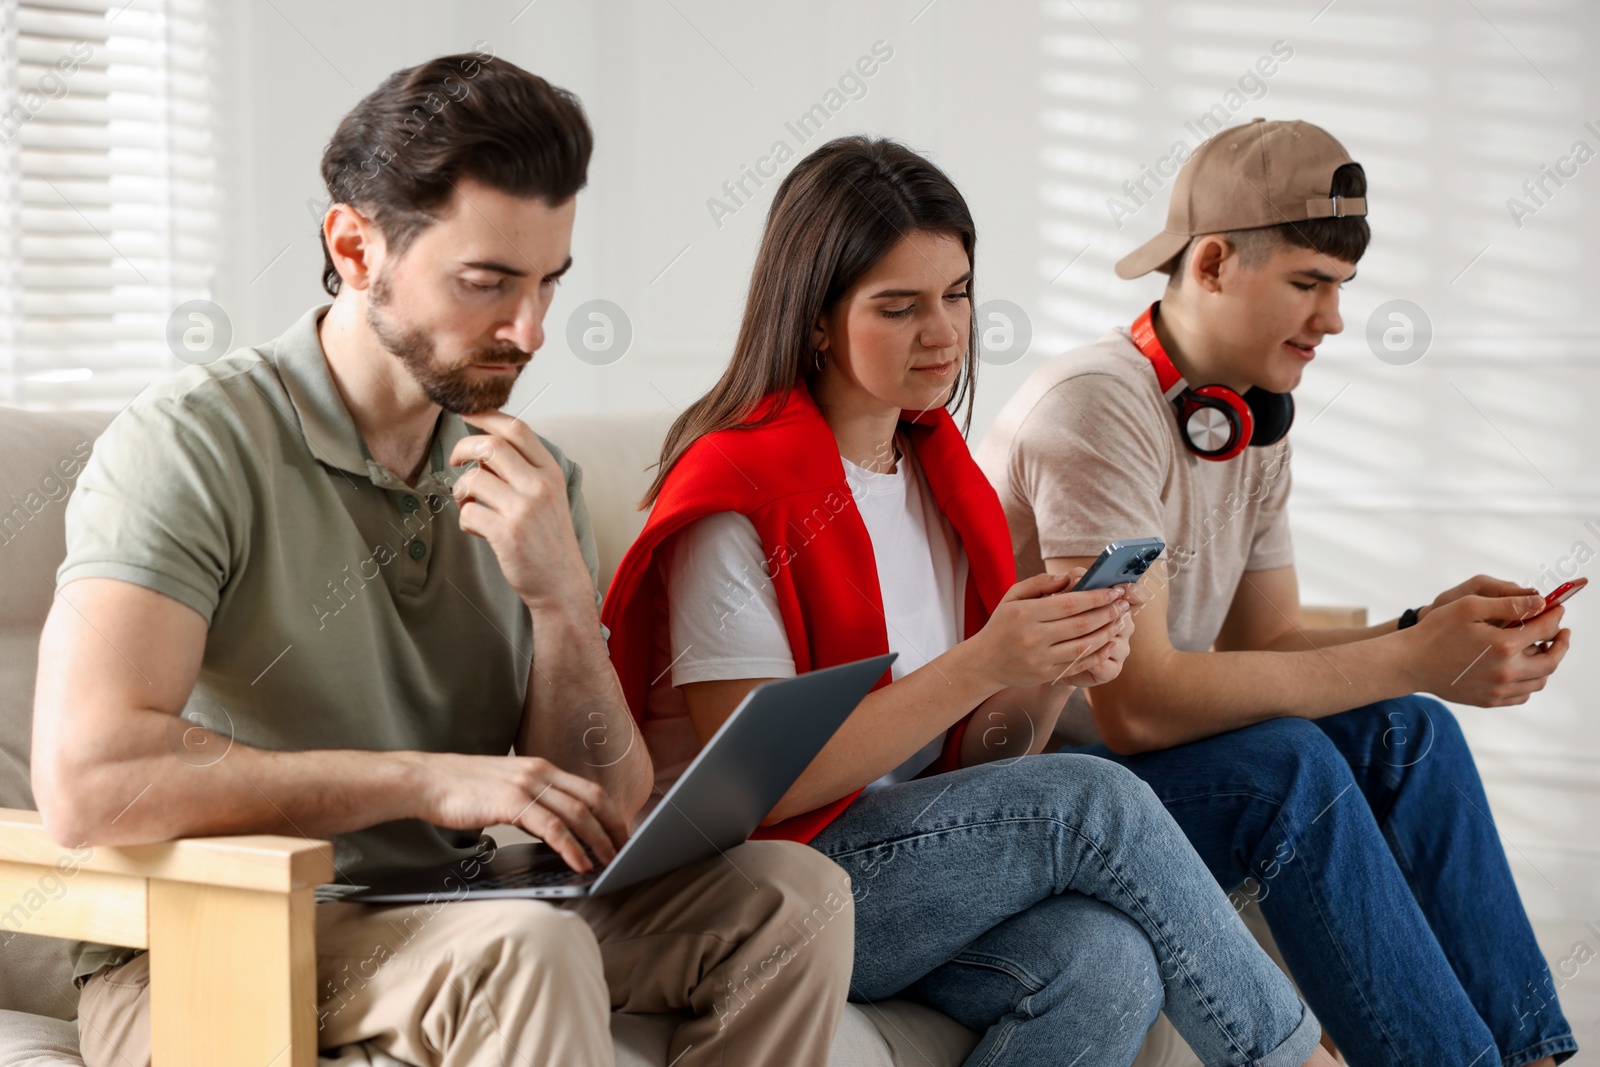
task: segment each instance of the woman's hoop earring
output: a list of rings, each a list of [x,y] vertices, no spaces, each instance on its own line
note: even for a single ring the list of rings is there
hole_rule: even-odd
[[[815,368],[819,373],[823,368],[824,358],[822,349],[818,349],[814,351],[814,362]]]

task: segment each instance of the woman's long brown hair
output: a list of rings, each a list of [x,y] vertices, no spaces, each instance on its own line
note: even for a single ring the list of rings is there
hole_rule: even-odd
[[[910,149],[892,140],[854,136],[832,140],[800,161],[777,189],[756,259],[744,313],[730,363],[718,382],[675,420],[664,441],[657,474],[638,508],[651,506],[674,465],[698,438],[721,429],[756,426],[776,415],[776,406],[758,419],[749,420],[763,397],[787,393],[816,370],[811,336],[820,318],[902,239],[916,231],[958,236],[971,263],[975,255],[975,226],[964,198],[943,171]],[[966,408],[963,433],[970,429],[977,346],[977,316],[970,316],[966,353],[946,407],[953,412]]]

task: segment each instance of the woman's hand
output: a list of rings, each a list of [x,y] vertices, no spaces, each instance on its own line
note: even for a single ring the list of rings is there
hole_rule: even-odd
[[[1129,612],[1121,619],[1125,624],[1107,644],[1078,672],[1061,679],[1062,682],[1080,687],[1089,687],[1112,681],[1118,676],[1130,650],[1130,641],[1135,625],[1134,619],[1139,609],[1149,601],[1151,595],[1139,582],[1113,587],[1123,590]],[[1065,574],[1074,584],[1086,572],[1085,568],[1074,568]]]
[[[1115,677],[1128,652],[1127,637],[1132,628],[1128,585],[1083,592],[1068,591],[1084,571],[1079,569],[1064,575],[1041,574],[1015,584],[1005,595],[986,625],[970,641],[981,653],[976,660],[997,688],[1024,687],[1062,682],[1091,686]]]

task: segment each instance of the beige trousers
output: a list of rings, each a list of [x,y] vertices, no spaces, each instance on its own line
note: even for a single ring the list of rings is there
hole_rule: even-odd
[[[848,990],[853,952],[853,905],[847,874],[807,846],[783,842],[749,842],[715,858],[615,894],[569,901],[493,900],[388,906],[333,903],[316,907],[321,1049],[367,1041],[414,1067],[612,1066],[609,1012],[692,1012],[674,1035],[667,1059],[677,1067],[752,1067],[783,1064],[823,1067]],[[150,1060],[148,954],[88,979],[82,991],[79,1022],[82,1052],[87,1067],[148,1067]]]

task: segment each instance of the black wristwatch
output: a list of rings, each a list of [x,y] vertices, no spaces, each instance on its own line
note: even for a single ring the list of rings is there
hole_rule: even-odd
[[[1419,608],[1411,608],[1403,612],[1398,621],[1397,630],[1401,630],[1414,625],[1419,621]]]

